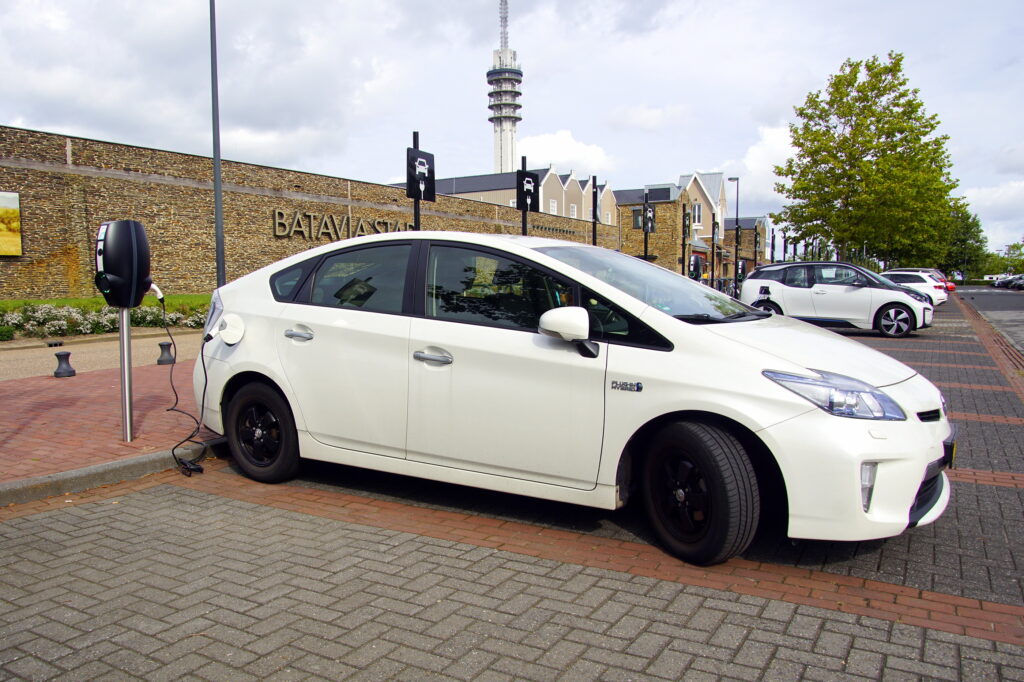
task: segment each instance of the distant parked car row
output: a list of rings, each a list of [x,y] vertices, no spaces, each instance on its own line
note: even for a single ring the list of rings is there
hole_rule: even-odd
[[[759,309],[804,320],[818,326],[876,330],[885,337],[903,337],[918,329],[930,326],[939,289],[934,288],[939,281],[922,276],[916,284],[926,289],[927,293],[893,281],[864,268],[848,263],[824,261],[778,263],[757,267],[743,283],[739,296],[741,302]],[[917,275],[917,271],[902,271],[894,274]],[[947,296],[943,287],[941,294]]]
[[[999,288],[1004,288],[1016,290],[1024,290],[1024,274],[1019,274],[1017,275],[1011,275],[993,281],[993,286]]]

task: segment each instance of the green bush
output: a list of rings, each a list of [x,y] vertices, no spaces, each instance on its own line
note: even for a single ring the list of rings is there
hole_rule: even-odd
[[[43,338],[115,332],[119,326],[119,310],[105,305],[95,306],[95,299],[79,299],[75,305],[60,305],[48,302],[40,303],[21,302],[21,306],[0,306],[0,326],[7,327],[26,336]],[[132,327],[159,327],[166,326],[193,328],[202,328],[210,300],[210,295],[167,297],[167,312],[165,317],[163,310],[156,302],[131,309],[129,314]]]
[[[14,328],[10,326],[0,326],[0,341],[8,341],[13,340],[15,332]]]

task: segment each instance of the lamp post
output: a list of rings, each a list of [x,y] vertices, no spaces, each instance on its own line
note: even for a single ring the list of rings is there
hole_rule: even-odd
[[[729,177],[727,181],[736,183],[736,212],[735,237],[734,270],[734,291],[738,296],[739,278],[739,261],[740,239],[741,235],[740,231],[739,212],[739,177]]]

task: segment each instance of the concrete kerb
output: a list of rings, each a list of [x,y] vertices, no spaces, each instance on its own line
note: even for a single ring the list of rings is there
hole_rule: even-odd
[[[0,483],[0,506],[29,502],[49,497],[78,492],[142,477],[177,467],[171,451],[167,450],[111,462],[107,462],[72,470]],[[205,458],[207,450],[214,442],[182,446],[178,451],[179,459],[195,460]]]

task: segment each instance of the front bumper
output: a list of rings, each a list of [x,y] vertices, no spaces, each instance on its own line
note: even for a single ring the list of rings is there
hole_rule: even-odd
[[[907,421],[887,422],[840,418],[816,409],[758,433],[776,456],[786,484],[789,513],[788,535],[794,538],[851,541],[897,536],[909,527],[930,524],[942,514],[949,502],[950,484],[943,471],[951,463],[954,428],[943,418],[925,421],[915,412],[909,412]],[[874,465],[876,470],[867,510],[862,495],[861,475],[864,464]],[[886,389],[906,409],[907,402],[892,394],[902,391]]]

